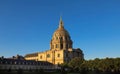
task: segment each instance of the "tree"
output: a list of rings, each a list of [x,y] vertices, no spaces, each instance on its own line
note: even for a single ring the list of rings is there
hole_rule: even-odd
[[[68,63],[63,63],[59,65],[61,68],[61,72],[65,72],[66,70],[64,69],[68,69]]]
[[[69,67],[73,69],[78,71],[81,66],[82,62],[83,64],[84,59],[77,57],[76,57],[72,59],[68,64]]]

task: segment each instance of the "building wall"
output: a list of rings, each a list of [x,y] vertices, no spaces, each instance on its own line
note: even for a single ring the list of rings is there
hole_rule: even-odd
[[[53,61],[54,55],[52,52],[53,51],[47,51],[46,54],[46,60],[51,63],[55,62]]]
[[[38,61],[46,61],[46,53],[44,52],[40,53],[38,53]]]
[[[34,56],[36,57],[26,57],[25,60],[33,60],[38,61],[38,56]]]
[[[51,51],[47,51],[42,53],[38,53],[38,61],[47,61],[54,64],[59,64],[64,63],[64,50],[55,50],[57,51],[49,50]]]
[[[38,56],[34,57],[27,57],[24,59],[29,60],[43,61],[47,61],[53,64],[57,64],[55,65],[60,64],[67,62],[69,62],[72,58],[76,57],[80,57],[83,58],[83,54],[82,54],[81,50],[73,49],[70,49],[66,50],[49,50],[44,52],[40,52],[39,51]]]
[[[55,51],[55,64],[60,64],[64,63],[64,50],[59,50]]]
[[[1,65],[0,66],[0,70],[6,70],[10,69],[15,70],[22,69],[26,70],[35,69],[54,69],[54,66],[52,65],[49,66],[45,65],[15,65],[13,64],[9,65],[3,64]]]
[[[47,61],[51,63],[52,63],[52,60],[53,56],[52,51],[44,51],[46,52],[38,53],[38,61]]]
[[[22,69],[26,70],[35,69],[53,69],[56,67],[54,65],[48,62],[40,61],[24,60],[16,59],[14,59],[0,58],[0,70],[7,70],[12,69],[13,70]]]

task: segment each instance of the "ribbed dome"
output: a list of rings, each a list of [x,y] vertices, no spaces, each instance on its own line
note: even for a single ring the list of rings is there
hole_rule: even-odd
[[[60,17],[59,27],[58,28],[54,33],[51,40],[50,44],[50,48],[53,49],[60,50],[58,49],[63,49],[67,50],[68,48],[72,48],[72,41],[69,34],[67,30],[64,29],[66,28],[64,28],[62,19]]]
[[[60,27],[54,32],[53,37],[55,36],[64,37],[70,37],[70,36],[67,30],[64,29],[64,27]]]
[[[64,27],[63,22],[61,17],[59,23],[59,28],[54,32],[53,37],[59,36],[60,37],[68,37],[69,39],[70,36],[67,30],[64,29]]]

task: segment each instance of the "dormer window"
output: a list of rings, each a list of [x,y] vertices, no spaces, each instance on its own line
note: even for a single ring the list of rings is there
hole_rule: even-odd
[[[16,60],[14,63],[15,64],[17,64]]]
[[[0,63],[3,64],[2,60]]]
[[[9,62],[6,61],[5,63],[7,64]]]

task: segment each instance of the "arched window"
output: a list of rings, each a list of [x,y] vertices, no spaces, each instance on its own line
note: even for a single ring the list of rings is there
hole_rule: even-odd
[[[42,56],[40,56],[40,59],[42,59]]]
[[[63,44],[60,44],[60,49],[63,49]]]
[[[68,49],[68,44],[66,44],[66,49]]]
[[[50,56],[50,54],[47,54],[47,58],[51,57]]]
[[[58,48],[58,44],[56,44],[56,48]]]
[[[65,40],[67,40],[67,37],[65,37]]]
[[[60,57],[60,54],[56,55],[59,57]]]
[[[60,37],[60,41],[63,41],[63,37]]]
[[[58,37],[56,37],[56,40],[58,40]]]

